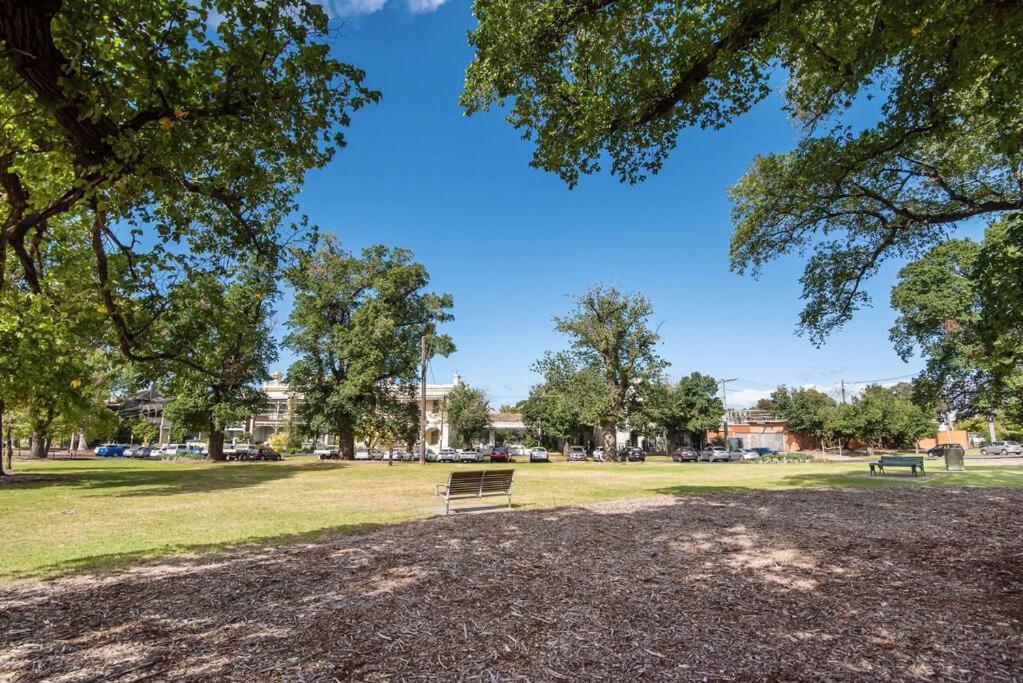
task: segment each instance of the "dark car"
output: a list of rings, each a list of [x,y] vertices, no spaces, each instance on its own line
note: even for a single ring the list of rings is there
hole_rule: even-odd
[[[496,446],[491,450],[490,457],[491,462],[510,462],[509,448],[506,446]]]
[[[684,446],[675,450],[675,451],[672,455],[672,460],[676,462],[697,462],[699,459],[699,453],[692,447],[688,446]]]
[[[624,450],[624,454],[628,462],[645,462],[645,454],[641,448],[635,447],[626,447]]]
[[[959,443],[949,443],[947,444],[939,444],[927,450],[928,457],[939,457],[944,455],[944,448],[956,448],[965,450]]]
[[[238,454],[236,459],[244,461],[278,461],[282,458],[278,453],[268,446],[253,446],[242,453]]]
[[[773,449],[765,447],[755,447],[748,450],[758,453],[760,457],[777,454],[777,451]]]

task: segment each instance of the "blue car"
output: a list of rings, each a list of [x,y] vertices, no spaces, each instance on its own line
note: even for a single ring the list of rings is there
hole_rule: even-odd
[[[96,455],[102,457],[123,457],[124,453],[124,446],[117,444],[101,444],[95,451]]]

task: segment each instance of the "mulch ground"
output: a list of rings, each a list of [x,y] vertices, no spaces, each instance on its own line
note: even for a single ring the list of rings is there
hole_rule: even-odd
[[[916,679],[1019,681],[1023,672],[1023,490],[902,487],[882,490],[803,490],[634,500],[549,510],[473,515],[411,522],[279,549],[175,560],[115,573],[0,586],[0,678],[63,680],[215,679],[360,680],[405,679],[531,680]]]

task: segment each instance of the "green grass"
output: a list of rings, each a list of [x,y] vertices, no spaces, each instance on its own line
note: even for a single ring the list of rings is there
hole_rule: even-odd
[[[51,576],[130,564],[146,558],[178,552],[204,552],[245,544],[276,544],[308,539],[329,531],[345,531],[436,514],[443,503],[432,496],[433,484],[445,480],[448,472],[472,466],[401,463],[391,467],[379,462],[337,463],[298,457],[277,463],[230,463],[218,464],[113,460],[17,462],[17,471],[55,475],[54,479],[0,486],[0,578]],[[940,462],[934,461],[934,476],[914,481],[908,476],[868,478],[864,463],[750,464],[680,464],[657,460],[641,464],[581,463],[515,464],[515,507],[530,508],[645,495],[681,495],[710,492],[828,486],[970,485],[1023,487],[1023,468],[971,467],[964,473],[940,473]],[[507,523],[506,517],[494,516],[494,524]]]

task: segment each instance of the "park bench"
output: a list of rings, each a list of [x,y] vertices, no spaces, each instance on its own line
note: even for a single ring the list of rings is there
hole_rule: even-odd
[[[443,495],[445,502],[445,515],[450,513],[450,500],[470,498],[481,498],[487,496],[507,496],[508,505],[511,509],[511,492],[514,469],[501,470],[461,471],[451,473],[446,484],[435,484],[435,496]]]
[[[886,467],[908,467],[912,469],[912,474],[916,477],[918,467],[922,475],[924,472],[924,458],[921,456],[881,456],[879,461],[869,463],[870,468],[870,472],[872,476],[877,472],[883,475]]]

